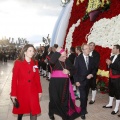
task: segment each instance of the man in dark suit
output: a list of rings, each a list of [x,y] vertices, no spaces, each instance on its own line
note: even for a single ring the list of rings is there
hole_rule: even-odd
[[[58,44],[54,44],[53,48],[52,46],[52,51],[55,52],[56,52],[57,47],[58,49]]]
[[[74,61],[74,66],[75,64],[76,58],[79,57],[80,54],[82,53],[81,46],[76,46],[75,49],[75,51],[77,55]],[[80,99],[80,95],[78,87],[76,85],[72,88],[75,88],[72,90],[76,90],[75,91],[76,100],[79,100]]]
[[[94,42],[90,42],[89,45],[90,49],[90,53],[89,56],[93,57],[94,62],[96,69],[96,73],[92,79],[90,81],[90,87],[92,90],[92,98],[90,102],[89,103],[89,104],[93,104],[95,102],[96,92],[96,77],[99,65],[100,59],[100,54],[96,51],[95,50],[95,43]]]
[[[41,57],[42,61],[41,66],[42,64],[42,70],[43,72],[42,71],[43,77],[46,77],[46,65],[45,61],[47,54],[46,50],[45,52],[45,47],[43,46],[40,48],[42,49],[42,53]]]
[[[76,56],[75,49],[76,48],[72,47],[70,49],[70,53],[71,53],[68,58],[72,64],[73,65],[74,65],[74,61]],[[72,75],[70,78],[72,85],[74,84],[74,79]]]
[[[95,74],[95,70],[93,58],[89,56],[90,49],[89,51],[89,45],[85,44],[83,44],[81,48],[83,53],[76,58],[75,65],[76,70],[77,70],[74,77],[75,78],[76,86],[80,87],[79,88],[80,93],[81,109],[81,118],[84,119],[85,119],[85,114],[87,114],[87,102],[88,98],[89,86],[89,82],[93,77]]]
[[[47,78],[45,79],[49,81],[51,77],[51,67],[49,63],[49,61],[51,57],[53,54],[52,47],[49,47],[48,50],[48,54],[47,54],[45,62],[46,62],[46,70],[47,68],[46,73],[47,71],[47,77],[46,75]]]
[[[110,68],[109,77],[109,103],[106,105],[102,107],[104,108],[112,108],[113,100],[115,96],[116,100],[116,104],[114,110],[110,113],[113,115],[118,113],[119,112],[120,96],[120,46],[118,45],[114,45],[113,50],[112,48],[112,53],[115,55],[113,56],[109,59],[106,60],[106,62],[109,68]]]
[[[70,49],[70,54],[68,58],[71,62],[73,66],[74,62],[76,56],[75,49],[76,48],[72,47]]]

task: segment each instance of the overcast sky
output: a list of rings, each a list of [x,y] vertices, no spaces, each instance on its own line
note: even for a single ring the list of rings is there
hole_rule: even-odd
[[[51,37],[52,33],[55,23],[62,8],[61,5],[61,0],[0,0],[0,39],[5,36],[8,38],[9,37],[13,37],[16,39],[19,37],[28,38],[26,39],[30,41],[30,43],[38,43],[41,39],[42,37],[46,37],[48,33],[49,33]]]

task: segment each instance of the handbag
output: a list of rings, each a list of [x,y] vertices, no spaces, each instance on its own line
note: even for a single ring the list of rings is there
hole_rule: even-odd
[[[19,103],[17,99],[15,97],[15,101],[13,101],[12,97],[11,100],[15,108],[19,108]]]

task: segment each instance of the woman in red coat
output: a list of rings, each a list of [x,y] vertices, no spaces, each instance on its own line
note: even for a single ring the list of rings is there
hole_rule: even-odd
[[[33,45],[29,44],[28,44],[24,46],[18,59],[15,61],[13,69],[12,81],[11,90],[11,98],[14,104],[16,103],[15,98],[18,100],[19,106],[18,108],[14,106],[13,108],[13,112],[14,114],[18,114],[18,120],[22,120],[22,118],[23,114],[27,114],[30,113],[30,120],[37,120],[37,114],[41,113],[41,109],[39,104],[39,100],[41,96],[42,91],[39,74],[37,64],[35,60],[33,58],[34,54],[34,50],[35,50]]]

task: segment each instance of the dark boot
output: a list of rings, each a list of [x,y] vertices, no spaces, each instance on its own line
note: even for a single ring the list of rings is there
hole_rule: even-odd
[[[18,119],[16,120],[22,120],[23,114],[18,114]]]

